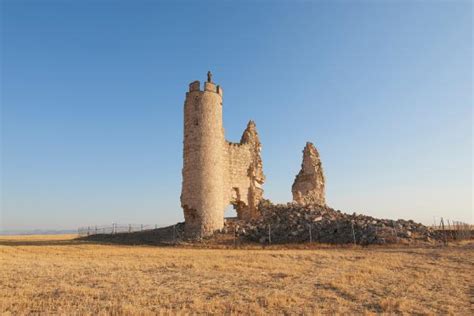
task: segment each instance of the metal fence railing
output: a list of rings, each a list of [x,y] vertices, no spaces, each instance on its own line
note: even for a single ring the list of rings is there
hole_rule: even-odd
[[[474,225],[473,225],[459,221],[457,221],[446,219],[446,220],[441,217],[441,218],[438,224],[436,222],[432,225],[431,226],[432,229],[437,230],[446,230],[463,231],[465,230],[470,231],[474,230]]]
[[[441,234],[441,236],[446,244],[449,240],[453,240],[470,239],[473,237],[474,229],[474,225],[458,221],[455,221],[447,219],[446,220],[441,217],[439,224],[435,221],[431,228]]]
[[[78,232],[79,236],[87,236],[101,234],[129,233],[148,230],[157,229],[158,225],[131,224],[115,224],[115,223],[111,225],[93,226],[82,227],[78,228]]]

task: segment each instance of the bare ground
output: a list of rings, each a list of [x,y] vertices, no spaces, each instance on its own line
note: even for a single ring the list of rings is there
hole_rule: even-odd
[[[447,314],[466,315],[472,313],[471,306],[474,294],[474,241],[468,241],[442,246],[411,246],[354,248],[321,246],[317,249],[280,249],[276,247],[241,249],[199,249],[182,247],[133,246],[80,241],[63,235],[59,236],[0,237],[0,313],[9,314],[150,314],[273,314],[369,314],[374,313]]]

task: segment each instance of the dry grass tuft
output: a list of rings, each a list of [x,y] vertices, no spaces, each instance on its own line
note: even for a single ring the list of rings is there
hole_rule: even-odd
[[[445,247],[406,247],[386,248],[382,247],[354,248],[292,249],[196,249],[94,244],[72,240],[73,236],[53,236],[13,237],[0,237],[0,313],[23,314],[41,313],[50,314],[145,314],[195,314],[323,314],[334,313],[370,315],[376,313],[399,314],[407,313],[426,314],[467,314],[471,312],[469,287],[474,283],[472,271],[474,264],[474,242],[465,242]]]

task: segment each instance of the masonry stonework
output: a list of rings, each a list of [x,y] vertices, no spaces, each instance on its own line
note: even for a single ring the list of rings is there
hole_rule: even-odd
[[[300,171],[296,177],[292,187],[293,200],[300,205],[308,205],[315,204],[323,206],[326,204],[325,197],[325,180],[321,160],[318,151],[312,143],[308,142],[307,143],[303,151],[303,160]]]
[[[242,136],[240,143],[235,143],[227,142],[227,157],[228,161],[226,173],[227,179],[226,187],[231,189],[226,191],[229,195],[225,198],[236,208],[238,218],[246,220],[253,219],[259,216],[258,205],[263,196],[263,191],[262,186],[265,179],[262,162],[260,155],[261,146],[257,132],[255,123],[250,120]]]
[[[194,239],[211,235],[215,232],[224,228],[224,211],[229,204],[233,205],[240,221],[226,221],[224,232],[231,230],[234,236],[244,236],[250,240],[262,242],[304,242],[313,240],[329,243],[356,243],[364,245],[374,243],[398,242],[402,238],[406,242],[422,237],[427,241],[435,239],[442,240],[446,238],[420,224],[402,220],[382,220],[358,214],[346,214],[327,207],[325,196],[325,178],[319,153],[313,143],[307,142],[303,152],[303,159],[300,170],[292,186],[293,203],[276,205],[264,199],[262,186],[265,180],[260,152],[261,146],[255,123],[250,120],[239,143],[226,141],[222,118],[222,107],[223,89],[212,82],[212,75],[209,71],[202,90],[199,81],[192,82],[186,95],[184,106],[184,140],[181,202],[185,219],[184,231],[185,237]]]
[[[184,139],[181,204],[183,209],[185,220],[185,233],[187,237],[196,238],[211,235],[214,231],[224,228],[224,210],[230,203],[234,206],[240,219],[248,220],[259,216],[258,206],[263,194],[262,185],[265,179],[260,154],[261,146],[254,121],[250,121],[242,136],[240,143],[234,143],[226,141],[222,120],[222,105],[223,89],[212,82],[210,73],[208,73],[208,81],[204,83],[204,89],[200,90],[200,81],[195,81],[190,84],[186,97],[184,107]]]

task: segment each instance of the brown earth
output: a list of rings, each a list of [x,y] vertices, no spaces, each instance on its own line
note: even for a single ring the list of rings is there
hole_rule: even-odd
[[[451,243],[447,246],[400,246],[338,247],[313,244],[309,246],[317,249],[281,249],[282,245],[263,248],[257,245],[245,246],[253,249],[193,249],[186,246],[170,247],[120,245],[78,240],[73,236],[58,236],[0,237],[0,314],[30,314],[34,313],[57,314],[174,314],[178,313],[209,314],[326,314],[330,313],[361,314],[382,313],[452,314],[465,315],[472,313],[470,299],[473,295],[474,241]],[[299,248],[308,247],[300,243]]]

